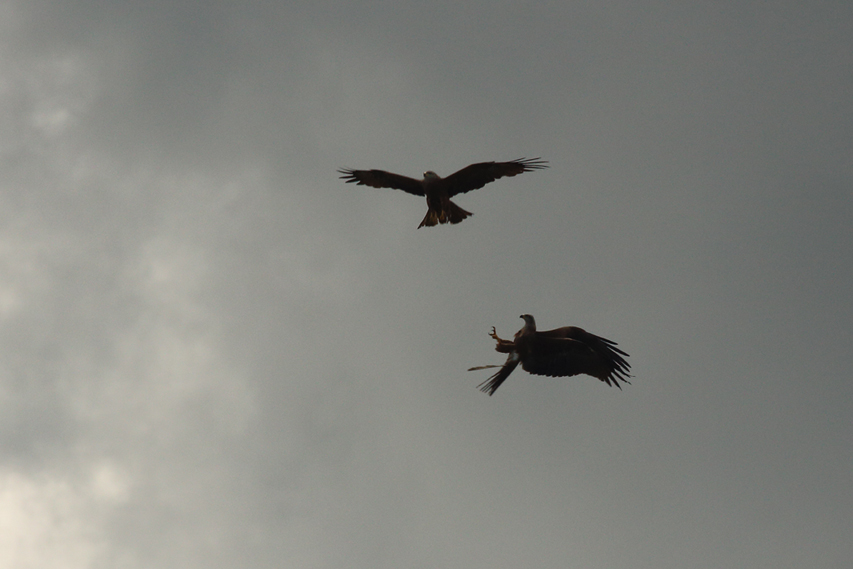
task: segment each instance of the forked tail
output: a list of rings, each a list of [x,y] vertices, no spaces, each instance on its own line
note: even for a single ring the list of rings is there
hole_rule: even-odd
[[[436,208],[428,201],[429,208],[426,215],[418,227],[429,226],[433,226],[447,223],[456,224],[473,214],[463,209],[448,199],[444,204],[439,204]]]

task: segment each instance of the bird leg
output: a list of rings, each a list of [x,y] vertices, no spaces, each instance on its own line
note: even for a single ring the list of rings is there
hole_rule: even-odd
[[[515,348],[515,344],[513,341],[505,340],[497,336],[495,327],[493,326],[490,335],[497,343],[495,350],[501,353],[509,353],[513,352]]]

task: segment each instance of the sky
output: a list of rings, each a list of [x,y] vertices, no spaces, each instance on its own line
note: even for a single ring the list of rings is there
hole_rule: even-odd
[[[853,385],[853,5],[848,2],[537,2],[138,2],[0,0],[0,566],[24,569],[415,568],[786,568],[846,566],[853,557]],[[541,330],[574,325],[617,342],[630,356],[632,383],[620,391],[588,376],[546,379],[517,370],[491,398],[475,388],[491,374],[468,367],[504,363],[488,332],[511,338],[530,312]],[[427,169],[446,176],[472,162],[526,158],[548,159],[550,168],[495,182],[454,200],[474,215],[460,224],[417,229],[427,204],[405,192],[344,184],[337,168],[383,169],[418,178]]]

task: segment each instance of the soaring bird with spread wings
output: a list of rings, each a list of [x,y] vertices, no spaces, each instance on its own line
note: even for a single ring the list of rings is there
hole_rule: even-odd
[[[630,366],[623,357],[629,355],[615,347],[616,343],[587,332],[579,327],[566,327],[537,333],[534,317],[525,313],[521,317],[525,322],[523,328],[516,333],[513,341],[499,338],[493,326],[490,336],[497,341],[496,351],[510,354],[503,366],[493,365],[473,367],[468,371],[501,367],[500,371],[478,386],[480,390],[491,396],[520,363],[525,371],[537,375],[560,377],[586,374],[622,389],[618,382],[630,383],[627,379]]]
[[[428,212],[418,227],[448,223],[457,224],[472,214],[453,203],[450,198],[456,195],[478,189],[502,177],[509,177],[537,169],[547,168],[547,162],[534,157],[533,159],[520,159],[507,162],[484,162],[470,165],[445,178],[440,177],[433,171],[425,171],[423,181],[380,170],[363,170],[339,169],[338,171],[347,182],[378,188],[389,188],[401,190],[411,194],[426,197]]]

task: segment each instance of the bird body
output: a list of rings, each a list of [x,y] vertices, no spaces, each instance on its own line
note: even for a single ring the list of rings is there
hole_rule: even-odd
[[[421,181],[397,174],[375,169],[369,170],[338,169],[346,182],[378,188],[387,188],[398,189],[414,195],[425,196],[429,210],[418,228],[446,223],[457,224],[472,214],[452,202],[450,198],[458,194],[478,189],[502,177],[509,177],[537,169],[547,168],[546,161],[535,159],[520,159],[507,162],[487,162],[472,164],[443,179],[432,171],[425,172]]]
[[[510,354],[503,366],[489,365],[472,368],[468,371],[498,367],[502,369],[480,385],[480,389],[490,395],[505,381],[518,365],[531,374],[555,377],[561,377],[585,374],[620,388],[619,381],[630,383],[627,379],[630,366],[624,358],[628,354],[615,347],[616,343],[573,326],[538,332],[533,316],[526,314],[521,316],[525,322],[524,327],[518,331],[512,341],[498,338],[494,327],[490,336],[497,341],[496,351]]]

